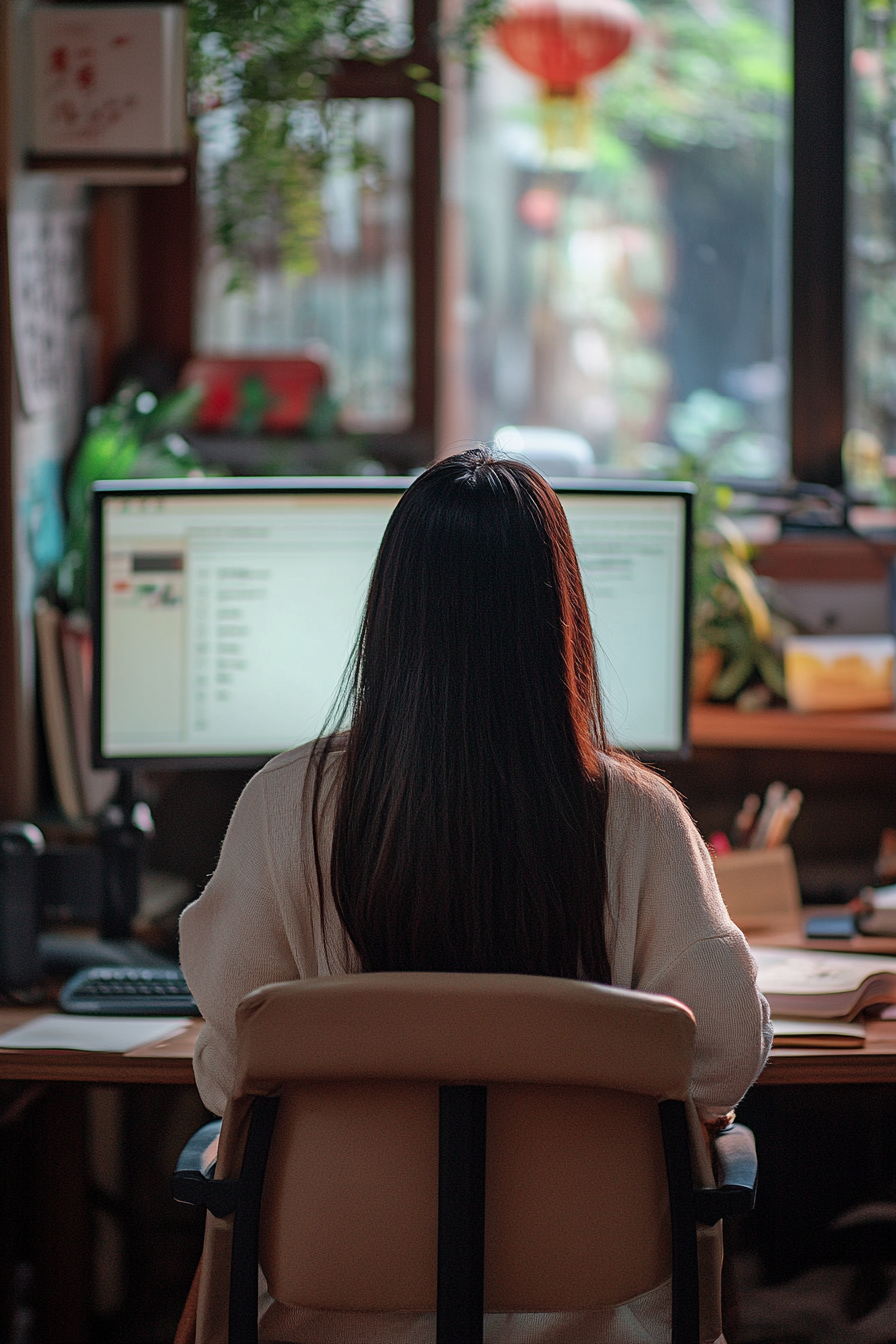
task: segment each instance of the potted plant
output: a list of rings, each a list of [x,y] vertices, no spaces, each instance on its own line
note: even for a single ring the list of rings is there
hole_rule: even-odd
[[[743,412],[738,402],[701,388],[684,402],[670,409],[669,424],[677,448],[654,445],[654,451],[665,454],[666,475],[696,483],[692,644],[693,648],[692,691],[694,700],[736,701],[743,709],[758,709],[785,695],[781,642],[796,629],[775,607],[773,592],[764,589],[752,566],[753,549],[729,512],[734,496],[733,489],[715,478],[720,469],[724,470],[743,428]]]

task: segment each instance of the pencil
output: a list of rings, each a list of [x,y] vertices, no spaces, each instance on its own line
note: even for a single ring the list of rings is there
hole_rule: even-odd
[[[751,834],[749,844],[751,848],[761,849],[766,847],[766,838],[775,813],[787,794],[788,790],[786,785],[780,781],[775,781],[767,787],[763,806],[755,826]]]
[[[745,798],[740,810],[735,817],[732,836],[732,842],[735,848],[743,848],[747,846],[761,805],[761,800],[758,794],[750,793]]]
[[[784,844],[789,834],[790,830],[800,811],[803,800],[803,795],[801,791],[793,788],[779,805],[771,821],[766,835],[765,848],[773,848]]]

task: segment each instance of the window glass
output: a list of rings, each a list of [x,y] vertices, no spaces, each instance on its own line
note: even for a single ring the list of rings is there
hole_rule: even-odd
[[[413,40],[412,23],[412,0],[377,0],[376,9],[389,21],[388,51],[390,56],[398,55],[410,49]]]
[[[683,452],[702,457],[717,475],[773,479],[787,474],[791,63],[790,6],[781,0],[640,0],[641,26],[628,50],[593,78],[548,97],[545,84],[511,59],[500,33],[488,44],[467,99],[464,138],[465,288],[456,311],[466,333],[468,434],[489,440],[500,426],[545,427],[575,432],[590,444],[597,466],[633,471],[673,471]]]
[[[412,411],[411,364],[411,288],[409,238],[412,109],[407,99],[368,99],[331,101],[324,133],[335,147],[320,178],[298,181],[290,208],[270,223],[271,239],[256,221],[254,237],[242,245],[243,261],[238,265],[222,246],[215,228],[221,216],[221,167],[232,153],[234,112],[225,106],[198,118],[206,228],[199,287],[196,344],[199,353],[302,352],[324,360],[329,369],[329,390],[340,406],[339,423],[346,430],[401,430],[409,424]],[[314,104],[300,105],[289,132],[300,144],[321,138],[321,128]]]
[[[896,29],[890,4],[862,2],[851,4],[852,40],[850,58],[851,128],[848,162],[848,290],[850,302],[850,374],[844,459],[846,477],[855,494],[871,499],[886,495],[885,481],[896,477],[896,189],[896,159]]]

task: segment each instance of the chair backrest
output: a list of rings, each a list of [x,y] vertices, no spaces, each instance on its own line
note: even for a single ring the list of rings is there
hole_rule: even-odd
[[[574,1311],[622,1302],[663,1282],[671,1270],[668,1190],[657,1101],[688,1099],[695,1023],[688,1009],[671,999],[569,980],[517,975],[413,974],[334,976],[268,987],[246,996],[237,1013],[238,1065],[235,1092],[223,1126],[217,1170],[220,1177],[238,1175],[254,1097],[279,1095],[280,1101],[267,1168],[261,1219],[260,1261],[272,1295],[287,1306],[350,1311],[433,1311],[437,1293],[439,1086],[487,1084],[485,1310]]]

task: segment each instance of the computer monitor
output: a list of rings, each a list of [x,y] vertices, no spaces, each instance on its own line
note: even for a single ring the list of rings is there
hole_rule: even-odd
[[[96,764],[131,767],[253,766],[320,733],[352,650],[374,561],[389,516],[413,478],[241,478],[101,483],[94,488],[93,609],[97,656],[94,661],[94,755]],[[611,741],[652,757],[683,754],[687,746],[691,500],[694,488],[684,483],[553,482],[565,509],[581,566],[598,649],[598,659]]]

